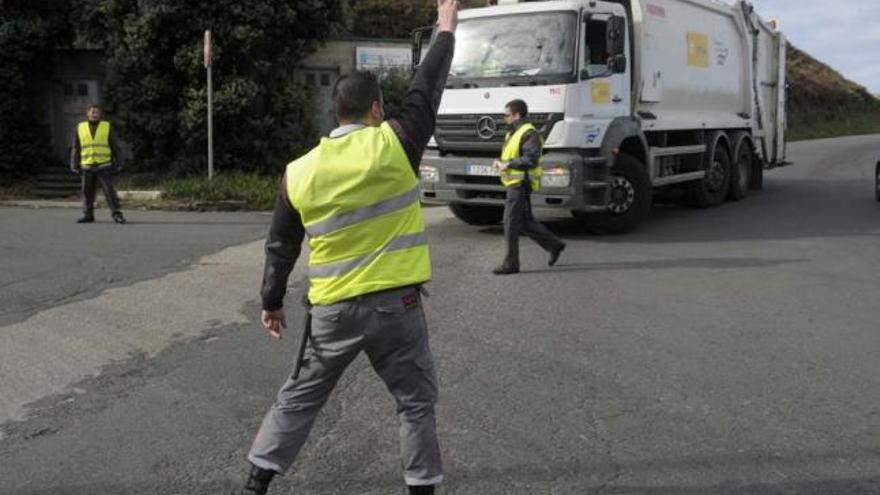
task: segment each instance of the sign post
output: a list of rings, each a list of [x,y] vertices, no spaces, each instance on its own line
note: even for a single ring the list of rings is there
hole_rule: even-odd
[[[213,52],[211,30],[206,30],[204,34],[204,45],[203,49],[204,63],[207,73],[207,112],[208,134],[208,173],[209,181],[213,179],[213,104],[212,69],[212,64]]]

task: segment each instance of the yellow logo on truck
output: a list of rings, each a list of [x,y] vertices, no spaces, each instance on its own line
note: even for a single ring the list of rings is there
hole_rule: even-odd
[[[694,67],[705,68],[709,68],[709,37],[704,34],[693,32],[687,32],[688,65]]]
[[[591,99],[593,104],[610,104],[611,100],[611,87],[610,82],[596,81],[591,82]]]

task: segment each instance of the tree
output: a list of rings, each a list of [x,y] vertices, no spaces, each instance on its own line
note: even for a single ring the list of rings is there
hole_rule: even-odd
[[[266,0],[258,2],[227,0],[180,2],[176,0],[77,0],[76,17],[87,39],[104,47],[106,59],[106,95],[125,141],[132,147],[133,169],[180,173],[205,170],[207,142],[205,69],[202,64],[202,33],[210,28],[215,40],[214,76],[215,96],[215,162],[218,170],[229,168],[277,173],[291,159],[316,140],[308,91],[292,81],[296,64],[341,25],[344,10],[340,0]]]
[[[42,124],[42,108],[39,102],[40,90],[44,87],[41,83],[48,80],[53,48],[68,37],[66,2],[54,0],[0,0],[0,183],[8,183],[15,179],[33,174],[41,165],[51,161],[49,130]]]
[[[393,67],[379,71],[378,76],[380,84],[382,90],[384,109],[386,116],[391,117],[398,115],[403,110],[403,102],[411,80],[411,74],[409,69]]]

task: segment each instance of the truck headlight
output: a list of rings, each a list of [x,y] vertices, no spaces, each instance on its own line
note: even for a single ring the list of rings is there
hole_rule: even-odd
[[[568,168],[564,167],[552,167],[548,168],[544,168],[543,171],[540,182],[542,187],[555,188],[564,188],[569,186],[571,182],[570,172]]]
[[[429,183],[435,183],[439,181],[439,173],[437,168],[429,165],[421,164],[419,168],[420,176],[421,181]]]

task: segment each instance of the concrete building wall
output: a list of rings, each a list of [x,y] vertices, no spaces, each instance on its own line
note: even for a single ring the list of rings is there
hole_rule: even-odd
[[[345,39],[347,40],[331,40],[315,53],[303,60],[295,74],[296,79],[312,89],[316,120],[322,135],[327,135],[336,125],[332,102],[332,90],[339,76],[357,70],[375,70],[383,67],[400,66],[408,67],[410,62],[410,41],[404,40]]]

